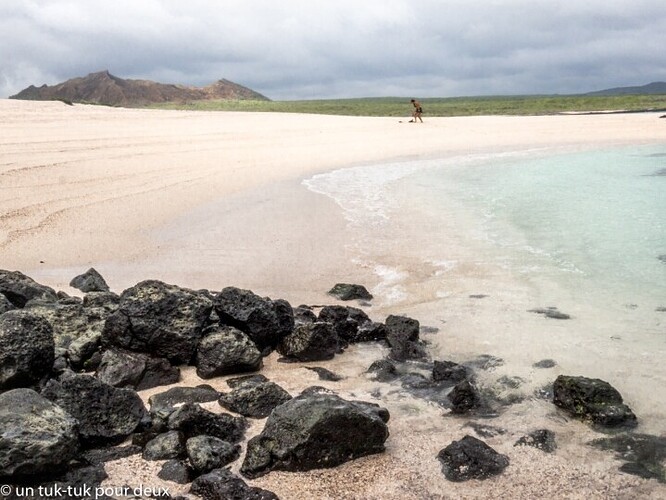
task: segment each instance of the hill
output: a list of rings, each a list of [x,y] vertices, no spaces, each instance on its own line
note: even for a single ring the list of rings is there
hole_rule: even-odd
[[[9,99],[36,100],[60,100],[76,103],[85,103],[115,106],[145,106],[153,104],[173,102],[184,103],[191,101],[214,100],[269,100],[266,97],[250,89],[224,79],[204,87],[197,87],[169,84],[164,84],[146,80],[123,79],[112,75],[107,71],[101,71],[82,77],[74,78],[52,86],[44,85],[40,87],[30,86]]]
[[[640,86],[619,87],[586,93],[585,95],[609,96],[624,95],[666,95],[666,82],[653,82],[646,85]]]

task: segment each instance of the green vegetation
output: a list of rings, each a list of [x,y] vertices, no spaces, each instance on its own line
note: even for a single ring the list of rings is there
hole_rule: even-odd
[[[569,95],[565,96],[553,95],[542,96],[498,96],[476,97],[436,98],[419,99],[425,111],[424,116],[526,115],[543,115],[567,112],[590,112],[612,110],[633,111],[666,110],[666,95],[631,95],[611,96]],[[195,101],[184,103],[167,103],[151,105],[150,108],[163,109],[230,111],[278,112],[360,116],[378,116],[405,117],[411,115],[411,105],[408,98],[387,97],[377,98],[283,101],[225,100]]]

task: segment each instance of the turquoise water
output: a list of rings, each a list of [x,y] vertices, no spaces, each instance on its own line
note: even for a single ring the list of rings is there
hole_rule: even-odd
[[[648,146],[524,157],[498,157],[471,164],[442,164],[405,177],[393,189],[412,199],[413,204],[428,208],[429,214],[444,218],[452,203],[471,214],[472,225],[468,229],[475,239],[484,242],[487,252],[484,257],[536,281],[552,281],[579,295],[626,306],[666,306],[666,262],[658,258],[666,254],[666,146]]]

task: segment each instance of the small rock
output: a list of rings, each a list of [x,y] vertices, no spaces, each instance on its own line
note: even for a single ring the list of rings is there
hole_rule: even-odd
[[[307,369],[313,371],[318,374],[320,380],[329,381],[339,381],[345,378],[327,369],[320,367],[304,367]]]
[[[557,308],[553,307],[546,308],[539,308],[528,310],[528,312],[536,313],[537,314],[541,314],[547,317],[547,318],[563,320],[567,320],[571,318],[570,315],[560,312]]]
[[[248,382],[235,386],[232,392],[227,394],[222,393],[218,401],[220,405],[234,412],[250,418],[266,418],[272,412],[274,408],[288,401],[292,398],[290,394],[281,387],[273,382],[268,381],[264,382],[260,382],[248,381]]]
[[[373,297],[364,286],[354,284],[338,283],[327,293],[343,301],[354,300],[371,300]]]
[[[530,446],[541,450],[547,453],[553,453],[556,449],[555,434],[551,431],[547,429],[540,429],[530,433],[527,435],[520,438],[513,446]]]
[[[442,464],[442,471],[448,480],[457,482],[473,479],[484,479],[501,473],[509,464],[509,459],[504,455],[498,453],[484,442],[467,434],[460,441],[454,441],[448,446],[439,452],[438,458]]]
[[[236,417],[226,414],[216,414],[202,408],[197,404],[187,403],[178,408],[169,416],[167,425],[170,430],[180,430],[185,435],[187,439],[201,435],[206,435],[213,436],[232,443],[237,443],[242,439],[247,427],[247,421],[241,417]]]
[[[270,491],[255,487],[248,486],[241,478],[231,473],[227,467],[223,469],[217,469],[201,476],[194,481],[190,490],[191,493],[199,496],[206,500],[278,500],[278,497]]]
[[[555,361],[551,359],[544,359],[537,362],[532,365],[535,369],[536,368],[542,369],[555,367],[557,365],[556,361]]]
[[[449,361],[439,361],[435,360],[432,372],[432,377],[435,382],[444,381],[454,383],[458,383],[468,378],[468,372],[466,367],[462,365]]]
[[[460,414],[469,412],[471,410],[479,407],[481,402],[479,393],[475,386],[467,380],[463,380],[454,387],[448,395],[448,398],[452,406],[452,413]]]
[[[77,276],[70,281],[70,286],[84,292],[108,292],[109,288],[103,277],[93,268],[91,268],[83,274]]]
[[[195,362],[197,375],[205,379],[230,374],[248,372],[259,370],[262,364],[262,355],[250,338],[241,331],[233,327],[223,326],[215,328],[204,337],[198,345]]]
[[[180,484],[186,484],[192,481],[194,474],[192,470],[184,460],[172,459],[164,463],[157,475],[160,479]]]
[[[295,327],[292,333],[283,338],[276,350],[284,356],[304,362],[326,360],[333,358],[338,350],[338,337],[336,332],[330,323],[318,321],[311,324],[302,324]]]
[[[220,393],[209,385],[201,385],[196,387],[174,387],[164,392],[152,395],[149,399],[150,411],[151,415],[158,416],[165,419],[175,410],[176,405],[184,403],[200,403],[216,401],[219,397]]]
[[[57,297],[56,292],[51,288],[40,284],[36,282],[31,278],[17,271],[12,271],[0,270],[0,294],[4,295],[16,308],[24,308],[30,301],[57,302]]]
[[[368,369],[368,373],[375,373],[375,380],[382,382],[389,382],[396,379],[399,375],[399,373],[394,363],[387,359],[379,359],[381,360],[374,361]]]
[[[144,460],[163,460],[179,458],[185,456],[185,439],[183,433],[176,431],[169,431],[155,437],[146,444],[142,456]]]
[[[188,439],[186,445],[187,455],[192,466],[198,473],[207,473],[214,469],[220,468],[225,466],[239,457],[240,453],[240,447],[238,444],[234,445],[226,441],[210,436],[198,436]]]

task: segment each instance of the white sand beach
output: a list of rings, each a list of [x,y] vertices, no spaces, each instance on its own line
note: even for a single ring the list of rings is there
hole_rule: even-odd
[[[653,113],[508,117],[428,118],[420,125],[398,119],[287,114],[138,110],[44,102],[0,100],[0,269],[19,270],[39,282],[71,294],[78,293],[68,285],[71,278],[94,266],[117,293],[149,277],[188,288],[218,290],[228,285],[251,289],[260,295],[288,299],[293,305],[334,303],[326,291],[337,282],[361,283],[374,290],[377,304],[365,310],[379,322],[389,314],[407,313],[450,334],[463,357],[476,353],[497,355],[514,362],[521,354],[523,336],[538,318],[514,325],[515,337],[499,344],[483,337],[484,326],[496,319],[510,330],[512,316],[503,314],[512,299],[522,312],[534,305],[526,294],[502,297],[482,314],[474,304],[453,301],[446,323],[439,323],[418,305],[419,269],[409,269],[414,300],[393,304],[376,289],[381,281],[375,270],[363,265],[349,244],[351,232],[340,208],[329,198],[310,191],[301,183],[316,174],[356,166],[522,151],[663,143],[666,137],[666,122]],[[517,405],[487,424],[509,428],[509,433],[485,440],[512,462],[500,477],[454,484],[444,479],[436,452],[472,430],[464,427],[470,419],[450,417],[442,408],[382,386],[379,399],[369,399],[378,386],[363,374],[371,362],[384,354],[379,346],[356,346],[329,362],[307,364],[326,367],[346,377],[342,382],[323,382],[299,364],[280,364],[272,354],[261,372],[293,394],[312,384],[326,386],[346,398],[371,400],[387,407],[391,413],[386,453],[366,457],[333,469],[298,473],[274,472],[248,483],[272,490],[282,499],[361,499],[562,498],[609,499],[666,498],[664,485],[619,472],[612,453],[595,450],[583,444],[600,435],[582,423],[563,418],[546,400]],[[147,464],[128,459],[109,464],[107,485],[139,484],[168,486],[173,496],[188,489],[156,479],[161,462]],[[504,274],[465,262],[465,248],[452,248],[461,280],[448,285],[466,296],[480,289],[467,289],[468,283],[501,285]],[[630,402],[639,417],[646,415],[647,432],[664,434],[663,414],[651,410],[650,389],[637,382],[612,381],[624,395],[637,394]],[[513,445],[520,435],[546,424],[558,435],[558,451],[552,454]],[[180,385],[203,383],[188,367]],[[548,325],[545,331],[555,339],[566,326]],[[531,374],[533,384],[545,383],[551,374]],[[223,378],[206,381],[219,390],[227,390]],[[162,387],[142,392],[143,398],[166,389]],[[398,264],[409,268],[410,261],[397,254]],[[545,346],[533,356],[549,357]],[[263,425],[256,422],[250,433],[258,433]],[[603,377],[592,368],[586,375]]]

